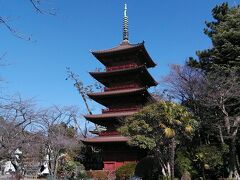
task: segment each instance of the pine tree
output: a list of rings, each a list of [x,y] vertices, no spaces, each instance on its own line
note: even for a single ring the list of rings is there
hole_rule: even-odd
[[[215,21],[210,22],[206,22],[206,27],[203,32],[211,39],[212,43],[212,47],[208,49],[196,52],[197,56],[198,56],[198,60],[189,57],[188,64],[189,66],[200,68],[206,71],[213,71],[215,68],[217,66],[223,69],[235,67],[240,68],[240,5],[233,7],[229,7],[227,3],[222,4],[217,6],[212,10],[212,15]]]

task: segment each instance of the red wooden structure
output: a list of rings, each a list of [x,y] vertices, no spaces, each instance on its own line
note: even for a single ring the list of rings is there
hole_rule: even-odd
[[[94,115],[90,114],[85,116],[86,119],[99,125],[106,127],[106,131],[94,133],[99,135],[93,138],[87,138],[83,139],[83,143],[102,149],[102,165],[96,166],[88,166],[88,169],[95,169],[114,170],[125,163],[133,161],[139,161],[146,154],[136,147],[131,147],[126,144],[130,137],[121,136],[116,130],[121,124],[125,117],[129,116],[135,113],[147,103],[154,100],[150,93],[146,90],[150,87],[158,84],[155,81],[149,73],[147,69],[155,66],[155,64],[145,49],[144,42],[137,44],[130,44],[128,40],[127,21],[127,17],[125,13],[124,22],[124,33],[123,42],[118,46],[110,49],[98,51],[93,51],[92,54],[106,67],[104,72],[90,72],[90,75],[105,86],[104,91],[103,92],[89,93],[88,95],[90,98],[103,105],[108,108],[102,110],[102,114],[98,114]]]

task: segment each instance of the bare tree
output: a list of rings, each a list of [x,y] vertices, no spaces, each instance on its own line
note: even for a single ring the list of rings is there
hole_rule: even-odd
[[[49,170],[54,177],[56,177],[59,164],[59,158],[64,154],[75,148],[80,148],[81,146],[79,139],[77,128],[73,126],[80,116],[77,109],[74,107],[61,107],[56,106],[49,108],[41,109],[37,109],[33,101],[31,100],[23,100],[20,96],[9,100],[6,100],[0,104],[0,112],[1,116],[0,121],[0,161],[4,162],[7,161],[11,161],[16,170],[16,175],[22,175],[24,171],[22,170],[28,167],[38,167],[43,160],[48,157]],[[16,158],[15,154],[16,150],[20,150],[23,156]]]
[[[0,142],[1,146],[0,151],[1,153],[1,150],[7,149],[8,153],[12,154],[11,153],[16,150],[16,147],[20,147],[21,141],[21,135],[23,135],[24,131],[31,125],[33,128],[33,125],[36,121],[38,114],[34,109],[34,105],[31,100],[23,100],[20,96],[17,98],[15,98],[7,101],[1,104],[0,107],[1,120],[2,122],[0,126],[1,130],[1,138]],[[19,139],[19,142],[16,140]]]
[[[76,117],[78,116],[76,111],[72,108],[67,107],[61,108],[54,106],[54,107],[43,110],[41,116],[41,125],[42,133],[44,134],[45,138],[45,154],[47,155],[48,159],[48,164],[51,176],[52,175],[56,180],[57,176],[57,172],[59,165],[59,160],[62,156],[64,154],[68,152],[68,150],[81,146],[77,133],[77,129],[73,128],[74,127],[69,127],[69,125],[76,121]]]
[[[200,70],[191,68],[187,66],[182,66],[174,64],[170,66],[171,71],[169,75],[163,78],[162,82],[166,83],[167,87],[167,91],[170,95],[176,99],[180,100],[181,102],[186,101],[195,100],[202,82],[203,78],[203,74]]]
[[[19,96],[16,98],[8,99],[1,102],[0,107],[0,113],[1,117],[0,122],[0,155],[1,153],[0,161],[4,162],[9,161],[13,164],[16,170],[16,176],[23,174],[23,170],[24,166],[23,163],[23,159],[16,155],[16,151],[22,151],[24,148],[27,155],[30,151],[31,152],[29,147],[35,147],[40,142],[36,141],[36,134],[30,129],[34,129],[34,124],[37,123],[38,113],[35,109],[34,103],[30,100],[24,100]],[[37,157],[32,156],[32,160]]]

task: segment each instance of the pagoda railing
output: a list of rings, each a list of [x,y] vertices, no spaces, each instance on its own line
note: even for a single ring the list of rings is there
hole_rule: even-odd
[[[139,85],[137,84],[131,84],[127,85],[119,86],[109,88],[105,87],[104,86],[104,91],[120,90],[125,89],[135,88],[139,88]]]
[[[104,132],[100,132],[99,135],[100,136],[108,136],[115,135],[119,135],[119,132],[115,131],[102,131]]]
[[[125,69],[133,68],[139,66],[137,64],[133,63],[132,64],[128,64],[119,66],[108,67],[107,66],[106,71],[111,71]]]
[[[139,110],[139,107],[131,107],[127,108],[112,108],[102,109],[102,113],[106,113],[121,112],[129,111],[133,111],[137,110],[135,111]]]

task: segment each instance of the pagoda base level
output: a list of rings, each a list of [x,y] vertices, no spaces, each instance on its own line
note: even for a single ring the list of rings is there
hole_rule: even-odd
[[[123,165],[131,162],[137,162],[135,161],[126,161],[122,162],[112,161],[105,161],[103,162],[104,166],[103,170],[110,171],[114,171]]]
[[[119,143],[107,143],[99,144],[96,148],[96,145],[92,146],[97,149],[101,149],[101,153],[100,151],[97,153],[93,154],[89,154],[88,158],[86,155],[86,159],[87,161],[84,165],[86,170],[97,170],[114,171],[118,168],[127,163],[132,162],[138,162],[147,155],[146,151],[140,149],[136,147],[132,147],[128,146],[126,142],[123,142]],[[94,159],[92,158],[95,157]]]

